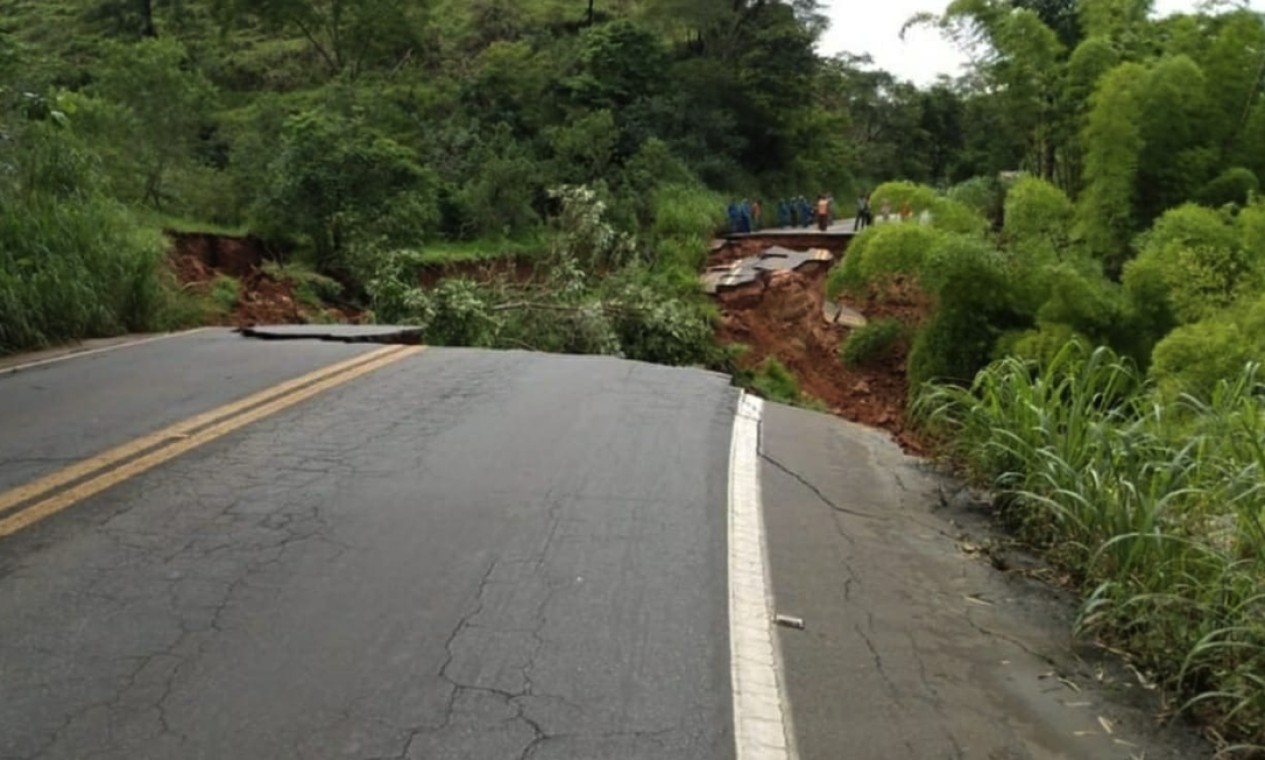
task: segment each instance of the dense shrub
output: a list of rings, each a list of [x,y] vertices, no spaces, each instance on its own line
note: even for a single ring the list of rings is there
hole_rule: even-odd
[[[1012,299],[1012,280],[1004,256],[984,240],[962,235],[944,235],[926,258],[920,278],[925,289],[935,296],[935,310],[912,344],[907,371],[912,391],[933,378],[966,383],[991,360],[995,344],[1003,334],[1030,321],[1015,309]]]
[[[1184,393],[1207,400],[1221,379],[1235,376],[1250,362],[1265,363],[1265,297],[1258,296],[1255,301],[1240,304],[1201,321],[1179,327],[1168,334],[1155,347],[1149,374],[1166,398],[1172,400]]]
[[[309,110],[286,120],[281,148],[270,167],[267,185],[256,199],[255,222],[260,229],[275,236],[305,235],[322,270],[363,279],[373,266],[356,258],[368,241],[396,245],[418,242],[438,227],[437,185],[432,174],[420,166],[415,153],[357,120]]]
[[[869,323],[853,331],[842,343],[840,351],[841,359],[846,366],[859,367],[869,364],[886,356],[898,345],[905,335],[905,326],[898,320],[888,318]]]
[[[507,281],[483,284],[463,279],[447,279],[428,291],[417,286],[421,254],[403,249],[377,253],[379,268],[367,287],[378,320],[423,326],[425,341],[435,344],[610,355],[671,365],[716,366],[723,358],[714,338],[715,309],[698,290],[696,270],[684,268],[688,262],[662,259],[664,255],[695,256],[697,238],[664,237],[662,252],[680,249],[680,254],[661,253],[656,270],[648,270],[632,237],[616,231],[608,221],[605,203],[588,187],[562,187],[552,193],[561,206],[553,224],[554,233],[542,278],[524,285]],[[689,273],[685,282],[674,278],[681,270]]]
[[[68,130],[46,122],[26,125],[0,141],[0,209],[0,347],[2,353],[70,340],[164,327],[164,308],[172,297],[162,285],[163,241],[158,234],[141,229],[131,214],[104,194],[95,158]]]
[[[1265,391],[1255,367],[1241,367],[1218,379],[1205,400],[1158,404],[1134,366],[1101,349],[1091,353],[1073,341],[1041,367],[1012,357],[982,371],[969,388],[947,385],[927,387],[914,405],[914,416],[931,430],[947,435],[948,452],[980,483],[996,490],[1001,511],[1029,541],[1045,548],[1087,595],[1077,623],[1081,632],[1129,651],[1132,661],[1158,681],[1180,709],[1216,719],[1220,732],[1258,738],[1265,729],[1265,694],[1258,675],[1265,666],[1265,627],[1260,616],[1260,579],[1265,573],[1265,493],[1259,484],[1265,462]],[[1223,339],[1206,332],[1203,337],[1222,344]]]
[[[1003,230],[1006,246],[1018,255],[1035,262],[1059,258],[1067,249],[1074,210],[1072,203],[1063,191],[1049,183],[1035,177],[1023,177],[1006,193]]]
[[[1142,253],[1125,268],[1124,282],[1138,311],[1147,316],[1159,335],[1173,325],[1192,323],[1236,302],[1253,276],[1253,262],[1240,245],[1240,232],[1216,211],[1189,204],[1165,213],[1142,239]]]
[[[1259,190],[1259,180],[1251,170],[1241,167],[1233,167],[1224,171],[1200,190],[1197,197],[1201,203],[1215,207],[1229,204],[1246,205]]]
[[[860,292],[868,284],[877,282],[886,277],[898,274],[916,275],[920,270],[924,259],[941,235],[937,230],[918,224],[888,224],[870,227],[854,239],[841,266],[832,271],[827,284],[827,294],[832,298],[843,292]]]
[[[1001,183],[995,177],[975,177],[951,187],[946,194],[947,198],[972,210],[994,225],[1001,221],[1003,214],[1003,201],[1006,193]]]
[[[652,231],[656,239],[690,237],[713,235],[725,229],[726,222],[724,197],[698,185],[669,184],[657,189],[654,194]]]
[[[789,404],[799,404],[803,399],[799,386],[793,374],[776,357],[769,357],[762,362],[756,370],[751,385],[752,390],[764,398],[774,401]]]
[[[883,204],[888,203],[895,219],[903,205],[908,204],[916,219],[925,212],[929,213],[932,226],[942,230],[964,234],[983,234],[989,226],[989,222],[982,213],[963,203],[941,196],[931,188],[908,181],[888,182],[876,188],[871,197],[871,205],[877,215]]]

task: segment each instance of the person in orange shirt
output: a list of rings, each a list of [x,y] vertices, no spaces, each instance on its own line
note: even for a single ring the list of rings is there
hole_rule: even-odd
[[[823,232],[828,230],[830,223],[830,202],[825,195],[819,195],[816,205],[816,214],[819,230]]]
[[[910,202],[907,200],[901,203],[899,213],[902,222],[907,221],[912,215],[912,208]]]

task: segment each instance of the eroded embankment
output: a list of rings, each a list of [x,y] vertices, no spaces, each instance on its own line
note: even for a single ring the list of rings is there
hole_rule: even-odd
[[[825,299],[825,281],[830,268],[845,255],[848,237],[836,236],[816,241],[831,243],[831,260],[810,261],[793,270],[759,271],[751,281],[735,285],[721,285],[714,295],[723,314],[717,337],[726,344],[741,344],[749,348],[739,361],[743,369],[755,369],[772,356],[788,368],[797,380],[801,391],[820,401],[831,413],[846,419],[889,431],[907,450],[921,452],[923,447],[906,422],[905,407],[908,389],[904,370],[909,347],[901,345],[864,367],[846,367],[839,355],[839,346],[854,328],[839,321]],[[898,282],[880,297],[847,300],[841,305],[869,320],[894,316],[906,324],[915,324],[927,314],[927,301],[914,289]],[[775,246],[795,249],[812,240],[798,236],[785,239],[745,238],[717,246],[709,263],[711,267],[738,262]]]

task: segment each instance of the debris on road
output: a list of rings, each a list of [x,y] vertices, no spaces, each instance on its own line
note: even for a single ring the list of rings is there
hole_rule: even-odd
[[[776,624],[781,627],[791,628],[797,630],[804,630],[806,626],[805,621],[801,618],[782,614],[778,614],[775,619]]]

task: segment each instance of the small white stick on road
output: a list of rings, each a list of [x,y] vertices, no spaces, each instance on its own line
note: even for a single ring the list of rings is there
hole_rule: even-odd
[[[730,455],[728,536],[729,612],[735,743],[737,760],[793,760],[795,753],[789,718],[784,707],[782,683],[779,675],[777,646],[773,628],[762,514],[759,470],[759,428],[763,405],[761,401],[744,393],[740,399],[734,425]]]

